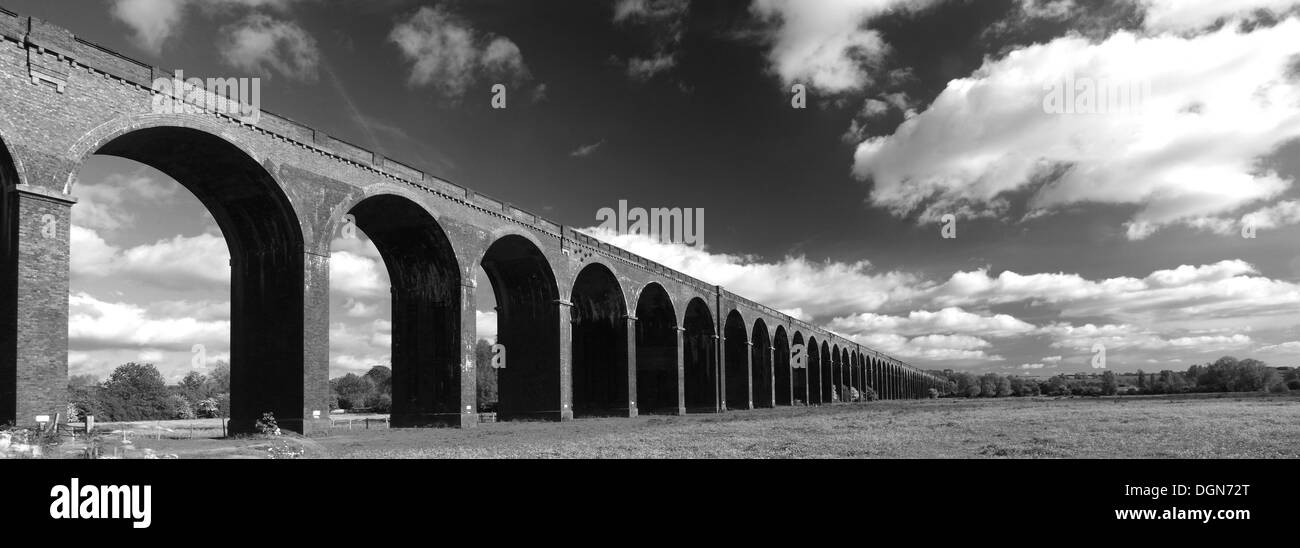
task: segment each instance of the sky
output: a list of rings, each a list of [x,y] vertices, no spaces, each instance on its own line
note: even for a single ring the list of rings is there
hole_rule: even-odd
[[[6,8],[52,21],[91,41],[154,65],[202,76],[261,78],[261,107],[569,225],[928,369],[1036,375],[1096,371],[1099,344],[1113,371],[1180,369],[1227,355],[1300,366],[1300,188],[1300,0],[735,0],[466,1],[340,0],[3,0]],[[211,360],[229,355],[229,255],[212,219],[183,187],[151,168],[122,159],[95,157],[84,165],[74,192],[69,373],[102,376],[123,361],[151,361],[173,380],[190,369],[196,343]],[[387,363],[390,341],[387,275],[366,239],[337,239],[331,257],[331,375]],[[624,199],[630,206],[703,209],[703,243],[691,246],[599,229],[597,212]],[[480,291],[479,334],[490,339],[495,330],[490,291]],[[494,83],[506,86],[507,109],[491,109]],[[794,108],[799,85],[806,108]]]

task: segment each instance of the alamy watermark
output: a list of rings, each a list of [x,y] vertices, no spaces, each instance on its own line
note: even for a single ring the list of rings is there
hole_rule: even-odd
[[[1070,72],[1057,79],[1045,83],[1043,87],[1044,93],[1042,100],[1043,111],[1048,114],[1139,114],[1151,97],[1151,83],[1149,79],[1137,78],[1098,78],[1076,74]]]
[[[617,209],[606,207],[597,211],[596,218],[600,223],[600,228],[615,232],[620,235],[634,234],[647,236],[665,243],[678,243],[690,246],[703,245],[703,234],[704,212],[702,208],[652,208],[648,210],[640,207],[628,208],[627,200],[620,200]]]
[[[260,119],[260,78],[185,78],[183,71],[178,70],[172,78],[158,78],[153,81],[151,88],[153,92],[152,109],[153,114],[193,114],[212,112],[235,118],[245,124],[256,125]]]
[[[54,485],[50,492],[51,501],[49,515],[54,519],[112,519],[131,520],[133,528],[148,528],[151,524],[151,485],[80,485],[79,477],[70,478],[70,485]]]

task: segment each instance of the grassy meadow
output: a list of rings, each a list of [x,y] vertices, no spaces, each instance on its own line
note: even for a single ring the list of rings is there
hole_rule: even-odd
[[[474,429],[365,429],[338,427],[327,433],[276,438],[187,438],[184,424],[169,427],[173,435],[151,435],[147,425],[134,425],[133,450],[187,458],[266,458],[277,449],[292,448],[307,458],[1186,458],[1300,458],[1300,397],[1288,395],[1203,394],[1199,395],[1080,398],[1009,398],[879,402],[693,415],[582,419],[570,422],[517,422],[484,424]]]

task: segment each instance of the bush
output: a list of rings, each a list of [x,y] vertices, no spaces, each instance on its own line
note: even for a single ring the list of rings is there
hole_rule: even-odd
[[[216,418],[220,417],[220,410],[216,398],[207,398],[199,401],[195,406],[195,413],[198,418]]]
[[[1270,393],[1281,394],[1289,393],[1290,390],[1286,383],[1279,382],[1270,386],[1269,391]]]
[[[866,387],[861,393],[862,401],[877,401],[879,397],[876,391],[871,387]]]
[[[390,413],[392,406],[391,396],[387,394],[374,394],[366,398],[365,404],[371,411],[381,413]]]
[[[1300,390],[1300,380],[1291,380],[1286,383],[1286,386],[1291,390]]]
[[[218,417],[228,417],[230,410],[230,397],[229,393],[221,393],[214,398],[216,402]]]
[[[164,408],[165,414],[167,419],[192,419],[196,418],[195,412],[189,401],[184,396],[177,394],[172,394],[165,399]]]
[[[281,431],[272,412],[266,412],[256,421],[255,426],[262,435],[269,436],[277,436],[281,435]]]

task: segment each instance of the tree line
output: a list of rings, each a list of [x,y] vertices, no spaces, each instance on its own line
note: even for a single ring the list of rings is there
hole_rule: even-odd
[[[116,367],[102,383],[94,375],[75,375],[69,378],[68,391],[67,420],[78,421],[91,414],[101,421],[126,421],[210,418],[227,416],[229,408],[230,374],[228,363],[218,361],[207,375],[198,371],[191,371],[175,385],[168,385],[154,364],[132,362]]]
[[[1136,374],[1118,374],[1109,370],[1098,375],[1086,378],[1063,374],[1057,375],[1045,380],[993,373],[980,375],[949,370],[929,372],[947,381],[937,391],[939,396],[960,397],[1086,396],[1266,391],[1276,393],[1283,393],[1300,389],[1300,370],[1292,369],[1282,372],[1258,360],[1248,358],[1239,360],[1231,356],[1224,356],[1213,362],[1193,365],[1186,371],[1163,370],[1156,373],[1147,373],[1139,369]]]
[[[1268,392],[1282,393],[1300,389],[1300,370],[1292,369],[1282,372],[1258,360],[1225,356],[1213,362],[1193,365],[1186,371],[1163,370],[1155,373],[1118,374],[1108,370],[1096,376],[1083,378],[1061,374],[1044,380],[996,373],[977,374],[947,370],[930,372],[947,381],[934,391],[936,396],[977,398],[982,397],[1084,396],[1191,393],[1196,392]],[[75,375],[69,378],[67,420],[80,420],[88,414],[101,421],[167,420],[223,417],[228,415],[230,396],[230,371],[227,362],[217,362],[207,374],[193,370],[174,385],[168,385],[154,364],[130,362],[118,367],[102,382],[92,375]],[[330,380],[330,409],[387,413],[391,411],[392,373],[390,366],[377,365],[362,375],[351,373]],[[481,339],[475,347],[479,411],[493,411],[497,400],[497,375],[490,365],[492,352],[490,343]]]

